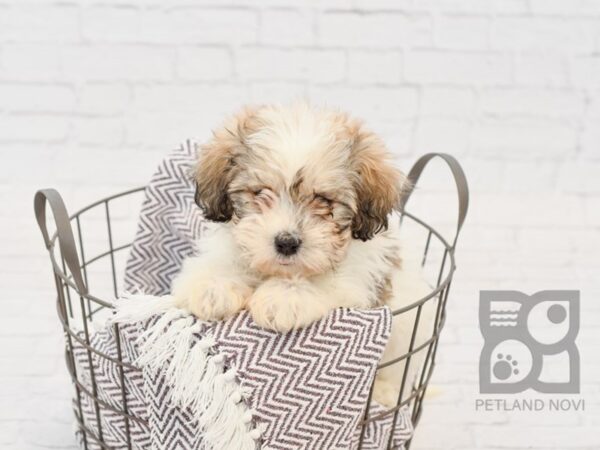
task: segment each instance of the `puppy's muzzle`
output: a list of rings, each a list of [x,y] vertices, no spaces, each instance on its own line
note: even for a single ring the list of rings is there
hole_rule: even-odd
[[[280,254],[286,256],[290,256],[296,254],[302,242],[301,239],[287,232],[283,232],[278,234],[275,238],[274,243],[276,251]]]

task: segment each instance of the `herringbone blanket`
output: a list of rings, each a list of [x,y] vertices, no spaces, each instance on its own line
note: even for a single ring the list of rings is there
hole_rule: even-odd
[[[138,230],[126,269],[125,282],[127,291],[152,295],[129,295],[119,301],[117,314],[106,328],[92,335],[92,345],[111,358],[121,356],[128,364],[140,366],[141,370],[120,366],[75,344],[75,369],[84,381],[79,400],[83,422],[112,448],[145,448],[168,449],[350,449],[358,447],[368,394],[390,331],[391,315],[387,307],[365,311],[337,309],[327,317],[302,330],[281,334],[259,328],[245,312],[221,323],[204,323],[175,308],[168,293],[171,280],[178,271],[182,260],[194,251],[194,241],[201,240],[204,224],[193,199],[194,192],[188,174],[195,155],[189,144],[169,155],[162,163],[146,189]],[[363,432],[361,449],[387,449],[393,414],[370,423]],[[393,446],[400,449],[413,432],[408,411],[401,410],[394,428]],[[130,418],[126,421],[111,409],[123,410],[125,404]],[[370,418],[384,410],[373,402],[370,409]],[[125,397],[120,391],[122,370],[126,389]],[[100,402],[93,403],[89,394],[95,390]],[[101,448],[88,438],[88,448]]]

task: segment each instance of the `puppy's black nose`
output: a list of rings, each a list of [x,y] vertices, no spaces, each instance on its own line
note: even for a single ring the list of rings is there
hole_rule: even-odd
[[[295,254],[300,246],[302,242],[299,238],[287,232],[283,232],[278,234],[275,238],[274,243],[277,252],[283,255],[288,256]]]

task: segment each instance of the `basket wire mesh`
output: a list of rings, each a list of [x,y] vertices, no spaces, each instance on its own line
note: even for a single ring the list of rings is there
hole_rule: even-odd
[[[74,405],[75,417],[83,448],[113,449],[104,440],[101,416],[109,412],[122,418],[125,425],[125,440],[119,448],[133,449],[130,430],[132,421],[143,427],[149,426],[143,419],[129,413],[126,383],[127,377],[140,369],[130,362],[123,360],[122,337],[118,324],[112,324],[117,348],[116,358],[92,346],[93,321],[100,316],[109,316],[120,291],[120,277],[128,249],[132,245],[130,232],[132,205],[139,204],[144,188],[140,187],[101,199],[69,216],[60,195],[53,189],[37,191],[34,201],[35,213],[50,257],[56,289],[56,309],[65,335],[66,347],[65,355],[67,368],[75,390]],[[446,319],[446,308],[453,275],[455,270],[455,247],[468,207],[468,189],[465,176],[458,162],[448,154],[431,154],[421,157],[407,175],[413,187],[418,180],[423,169],[433,157],[440,157],[450,166],[458,191],[458,223],[454,240],[450,244],[437,230],[404,208],[413,189],[404,198],[399,219],[402,230],[412,224],[422,235],[421,266],[430,275],[433,288],[427,295],[391,313],[396,317],[405,313],[415,315],[407,351],[403,354],[378,365],[378,370],[404,363],[396,405],[376,414],[370,414],[373,385],[370,390],[366,408],[361,421],[358,448],[362,447],[368,425],[372,422],[392,417],[394,425],[402,408],[409,408],[412,424],[415,429],[421,417],[426,391],[434,369],[440,334]],[[118,371],[121,408],[116,407],[102,400],[98,395],[93,354],[108,364],[114,364]],[[424,307],[431,307],[435,311],[432,330],[424,341],[418,342],[417,336]],[[78,373],[73,350],[78,345],[84,348],[87,355],[89,374]],[[91,400],[95,414],[95,424],[86,423],[82,409],[83,396]],[[48,233],[46,216],[46,204],[50,204],[54,219],[54,233]],[[411,364],[416,360],[420,363],[414,381],[407,380]],[[124,203],[121,207],[121,216],[115,221],[113,212],[119,202]],[[393,448],[394,432],[390,432],[386,448]],[[90,231],[84,227],[85,219],[90,219]],[[115,228],[126,223],[118,233]],[[406,449],[410,447],[410,440],[404,444]],[[86,243],[86,236],[95,238]],[[95,239],[105,233],[105,239]],[[93,271],[103,263],[104,267]],[[89,291],[93,285],[95,294]]]

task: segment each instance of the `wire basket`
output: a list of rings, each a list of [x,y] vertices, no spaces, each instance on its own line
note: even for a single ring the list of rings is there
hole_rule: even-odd
[[[121,418],[125,423],[126,431],[122,447],[133,449],[130,428],[134,425],[148,427],[146,422],[129,411],[127,401],[126,380],[141,369],[123,359],[121,351],[123,343],[117,324],[113,324],[118,355],[109,355],[92,345],[93,321],[100,316],[110,315],[121,288],[121,278],[128,250],[132,244],[131,229],[132,211],[137,211],[144,188],[140,187],[99,200],[69,216],[61,196],[53,188],[36,192],[34,203],[35,215],[49,253],[56,287],[56,305],[58,316],[65,334],[66,346],[65,356],[67,368],[75,389],[75,417],[83,448],[112,449],[104,440],[101,419],[103,413],[108,412]],[[379,365],[378,371],[396,364],[404,364],[399,385],[398,401],[394,407],[373,415],[369,410],[373,388],[369,394],[366,410],[360,423],[361,431],[358,447],[362,447],[365,431],[370,423],[393,416],[393,424],[401,408],[409,408],[413,428],[417,425],[421,416],[424,397],[434,369],[440,334],[446,318],[446,307],[455,267],[455,250],[458,236],[466,216],[469,198],[466,178],[458,162],[451,155],[430,153],[420,158],[407,175],[413,188],[427,164],[436,156],[449,164],[458,192],[458,218],[455,237],[449,242],[432,226],[404,209],[412,190],[404,197],[400,217],[401,228],[413,227],[414,235],[420,234],[423,272],[430,276],[431,292],[407,306],[393,312],[394,317],[405,313],[415,318],[409,334],[410,340],[405,353]],[[118,370],[122,409],[106,403],[98,396],[94,365],[89,363],[89,373],[83,374],[77,371],[73,352],[74,346],[82,346],[91,362],[92,354]],[[432,331],[423,342],[416,338],[422,311],[430,306],[435,311]],[[96,424],[86,423],[82,409],[82,396],[86,396],[94,403]],[[50,204],[54,219],[54,230],[49,234],[46,217],[46,204]],[[420,362],[413,382],[407,379],[411,360]],[[392,448],[393,431],[389,436],[387,448]],[[410,440],[404,444],[406,449],[410,448]]]

